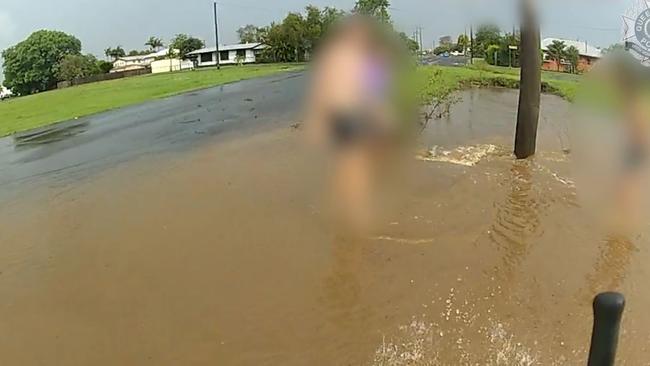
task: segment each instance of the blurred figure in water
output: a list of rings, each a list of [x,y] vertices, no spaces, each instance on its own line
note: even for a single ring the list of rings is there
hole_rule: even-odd
[[[583,195],[593,207],[599,208],[598,213],[608,229],[616,234],[628,235],[638,231],[642,225],[646,225],[650,218],[650,137],[650,69],[643,66],[625,51],[609,55],[599,63],[587,77],[583,92],[578,96],[579,117],[574,126],[573,140],[577,142],[574,159],[577,163],[578,177],[583,180],[580,185]]]
[[[332,180],[332,196],[336,217],[358,229],[367,227],[370,220],[370,204],[378,161],[390,147],[397,133],[396,112],[394,105],[394,84],[400,51],[386,29],[372,19],[360,16],[352,16],[340,22],[322,44],[314,63],[311,88],[307,108],[307,127],[309,137],[314,141],[334,148],[334,162]]]

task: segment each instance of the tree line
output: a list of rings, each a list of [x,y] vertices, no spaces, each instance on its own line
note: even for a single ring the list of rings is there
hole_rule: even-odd
[[[31,34],[28,38],[17,44],[4,50],[1,55],[4,61],[4,86],[12,90],[16,95],[27,95],[49,90],[55,88],[59,81],[67,81],[110,72],[114,63],[103,60],[98,60],[93,54],[83,54],[81,41],[72,35],[60,31],[40,30]],[[171,52],[160,58],[175,57],[185,58],[188,53],[204,47],[204,42],[194,37],[184,34],[177,34],[169,43]],[[110,58],[113,62],[122,57],[150,54],[164,47],[164,43],[160,38],[151,37],[143,44],[150,49],[142,50],[133,50],[127,53],[121,46],[105,48],[105,55]]]
[[[319,8],[313,5],[307,6],[303,13],[297,12],[290,12],[281,22],[273,22],[269,25],[260,27],[253,25],[247,25],[238,29],[239,40],[243,43],[262,43],[267,46],[262,52],[260,62],[302,62],[308,60],[315,51],[321,41],[333,24],[350,13],[361,14],[374,17],[392,29],[392,23],[389,12],[390,4],[388,0],[358,0],[354,8],[349,12],[332,7]],[[399,36],[410,50],[414,52],[418,50],[418,44],[400,31]]]
[[[486,62],[492,65],[505,66],[519,66],[519,62],[521,42],[521,38],[519,33],[514,31],[511,33],[502,33],[501,29],[497,26],[492,24],[486,24],[479,26],[473,40],[473,44],[472,57],[479,58],[484,58]],[[557,62],[557,71],[561,71],[561,64],[569,65],[567,71],[573,73],[578,73],[579,69],[580,51],[574,46],[567,46],[564,41],[554,40],[547,48],[548,58]],[[467,53],[472,46],[472,42],[467,35],[461,34],[456,43],[449,43],[440,45],[433,50],[434,54],[439,55],[446,53],[455,52]],[[607,48],[602,50],[604,54],[624,49],[624,45],[620,44],[614,44]],[[540,51],[540,57],[543,57],[541,50]]]
[[[5,86],[11,89],[16,95],[27,95],[56,88],[57,82],[71,80],[109,72],[114,64],[104,60],[99,60],[91,54],[83,54],[81,41],[74,36],[60,31],[41,30],[31,34],[27,39],[3,51],[1,55],[4,61]],[[376,18],[399,36],[413,53],[418,50],[418,44],[403,33],[394,30],[389,12],[390,0],[357,0],[354,8],[348,12],[332,7],[319,8],[312,5],[306,7],[304,13],[291,12],[280,22],[274,22],[267,26],[261,27],[250,25],[240,28],[238,34],[241,42],[246,43],[260,42],[267,45],[261,56],[260,62],[300,62],[309,59],[331,26],[344,16],[351,13],[367,15]],[[169,53],[161,58],[178,57],[184,60],[188,53],[204,47],[204,41],[185,34],[178,34],[169,43]],[[157,51],[166,46],[161,38],[151,37],[144,43],[148,50],[132,50],[127,53],[121,45],[104,49],[104,55],[113,61],[128,55],[135,56]]]
[[[503,33],[497,25],[491,24],[483,24],[478,27],[473,39],[464,34],[459,35],[457,43],[443,44],[434,49],[434,54],[438,55],[450,52],[461,52],[466,54],[471,51],[472,57],[477,58],[484,58],[486,62],[492,65],[505,66],[519,66],[519,51],[521,43],[520,34],[516,32],[508,33]],[[514,47],[517,49],[510,49]]]

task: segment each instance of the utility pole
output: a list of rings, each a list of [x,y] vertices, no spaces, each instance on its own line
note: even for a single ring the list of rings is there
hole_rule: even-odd
[[[514,153],[518,159],[524,159],[536,154],[536,141],[540,110],[541,86],[541,60],[539,52],[540,42],[540,29],[533,0],[521,0],[522,20],[520,32],[521,36],[521,46],[520,55],[521,71],[520,91]]]
[[[463,45],[463,54],[466,58],[468,53],[467,50],[467,43],[468,37],[467,26],[465,26],[464,32],[464,36],[465,40],[463,41],[465,41]]]
[[[471,24],[470,27],[470,64],[473,64],[474,52],[475,47],[474,46],[474,39],[473,28],[473,24]]]
[[[217,8],[217,4],[218,3],[214,2],[214,15],[215,35],[216,55],[216,57],[217,69],[220,70],[220,60],[219,41],[218,20]]]
[[[419,46],[420,60],[422,61],[423,54],[423,50],[422,33],[422,27],[418,26],[418,41],[417,39]]]
[[[413,36],[414,41],[417,43],[418,47],[418,59],[421,63],[422,61],[423,52],[422,31],[422,27],[418,26],[416,26]]]

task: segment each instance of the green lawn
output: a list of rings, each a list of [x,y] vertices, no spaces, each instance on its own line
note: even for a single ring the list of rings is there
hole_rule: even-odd
[[[280,72],[303,69],[305,65],[268,64],[270,65],[253,65],[224,67],[220,70],[211,69],[147,75],[82,85],[8,100],[0,102],[0,137],[54,123],[151,100],[166,97],[185,92],[241,80],[269,75]]]

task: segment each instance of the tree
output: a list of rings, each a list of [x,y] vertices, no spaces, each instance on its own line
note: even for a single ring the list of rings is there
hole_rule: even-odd
[[[170,45],[170,49],[177,50],[178,56],[182,61],[186,58],[188,53],[192,52],[205,47],[205,43],[201,40],[197,38],[184,34],[178,34],[171,40]]]
[[[66,55],[73,55],[80,54],[81,48],[81,42],[75,37],[59,31],[42,30],[33,33],[25,40],[3,51],[2,56],[4,60],[4,74],[5,78],[4,85],[19,95],[25,95],[47,90],[55,87],[57,82],[56,67]]]
[[[414,54],[419,50],[419,46],[418,42],[407,36],[405,32],[401,32],[398,34],[399,38],[410,52]]]
[[[272,23],[269,27],[257,28],[258,41],[268,46],[262,53],[262,60],[276,62],[290,62],[303,61],[316,50],[321,40],[333,24],[343,16],[344,12],[332,7],[326,7],[322,9],[312,5],[305,7],[305,15],[294,12],[289,13],[281,23]],[[244,28],[242,35],[249,34]]]
[[[487,48],[491,45],[499,45],[502,39],[501,35],[501,31],[499,27],[495,25],[489,24],[480,25],[474,37],[474,45],[471,53],[477,57],[481,57],[490,58],[486,54]]]
[[[132,50],[128,52],[127,56],[131,56],[146,55],[150,53],[150,51],[145,50],[139,51],[141,50]]]
[[[565,57],[567,61],[571,64],[571,72],[576,73],[578,73],[578,66],[580,57],[580,53],[578,49],[573,46],[571,46],[566,49],[565,53]]]
[[[322,17],[321,10],[317,7],[312,5],[308,5],[305,9],[306,11],[306,15],[303,19],[303,29],[306,42],[305,47],[307,53],[312,54],[317,45],[320,39],[324,33],[324,25],[322,21]]]
[[[153,51],[157,51],[164,46],[164,45],[163,41],[159,38],[154,36],[152,36],[145,42],[145,46],[149,46]]]
[[[111,58],[115,61],[119,58],[127,56],[125,50],[120,46],[115,47],[117,48],[110,48],[105,49],[105,54],[106,56]]]
[[[101,73],[105,74],[110,72],[111,69],[112,71],[113,66],[114,65],[110,62],[102,60],[98,60],[97,62],[97,66]]]
[[[276,62],[289,62],[304,61],[310,45],[306,32],[304,17],[300,13],[290,12],[281,23],[272,23],[265,33],[264,43],[268,46],[263,53],[264,59]]]
[[[453,45],[449,44],[442,44],[434,49],[433,52],[436,55],[441,55],[443,54],[452,52]]]
[[[241,43],[257,43],[262,41],[263,29],[250,24],[239,28],[237,31],[238,36]]]
[[[273,22],[271,25],[265,28],[265,34],[263,40],[267,46],[262,53],[262,60],[265,62],[290,62],[295,61],[295,49],[289,44],[285,38],[283,25],[278,23]]]
[[[533,5],[533,0],[522,0],[521,51],[521,64],[520,89],[517,120],[514,152],[517,159],[524,159],[536,154],[536,141],[540,109],[541,87],[540,29],[535,9]]]
[[[98,60],[92,55],[85,55],[67,54],[56,67],[56,73],[58,81],[70,81],[78,78],[82,78],[101,73],[101,71],[98,65]]]
[[[321,22],[323,34],[324,34],[330,29],[332,25],[339,21],[344,15],[345,17],[345,12],[339,9],[332,7],[327,6],[321,12]]]
[[[551,59],[555,60],[557,64],[557,71],[560,71],[561,64],[562,60],[565,56],[566,46],[565,42],[557,40],[555,40],[547,47],[547,51]]]
[[[459,36],[457,42],[458,47],[462,50],[463,54],[466,54],[466,52],[469,46],[470,42],[468,35],[462,34],[460,35]]]
[[[486,50],[485,53],[485,60],[488,64],[493,65],[499,65],[499,55],[501,48],[499,45],[489,45]]]
[[[373,17],[385,23],[391,23],[391,18],[388,10],[390,6],[389,0],[357,0],[355,5],[354,12],[356,13]]]

